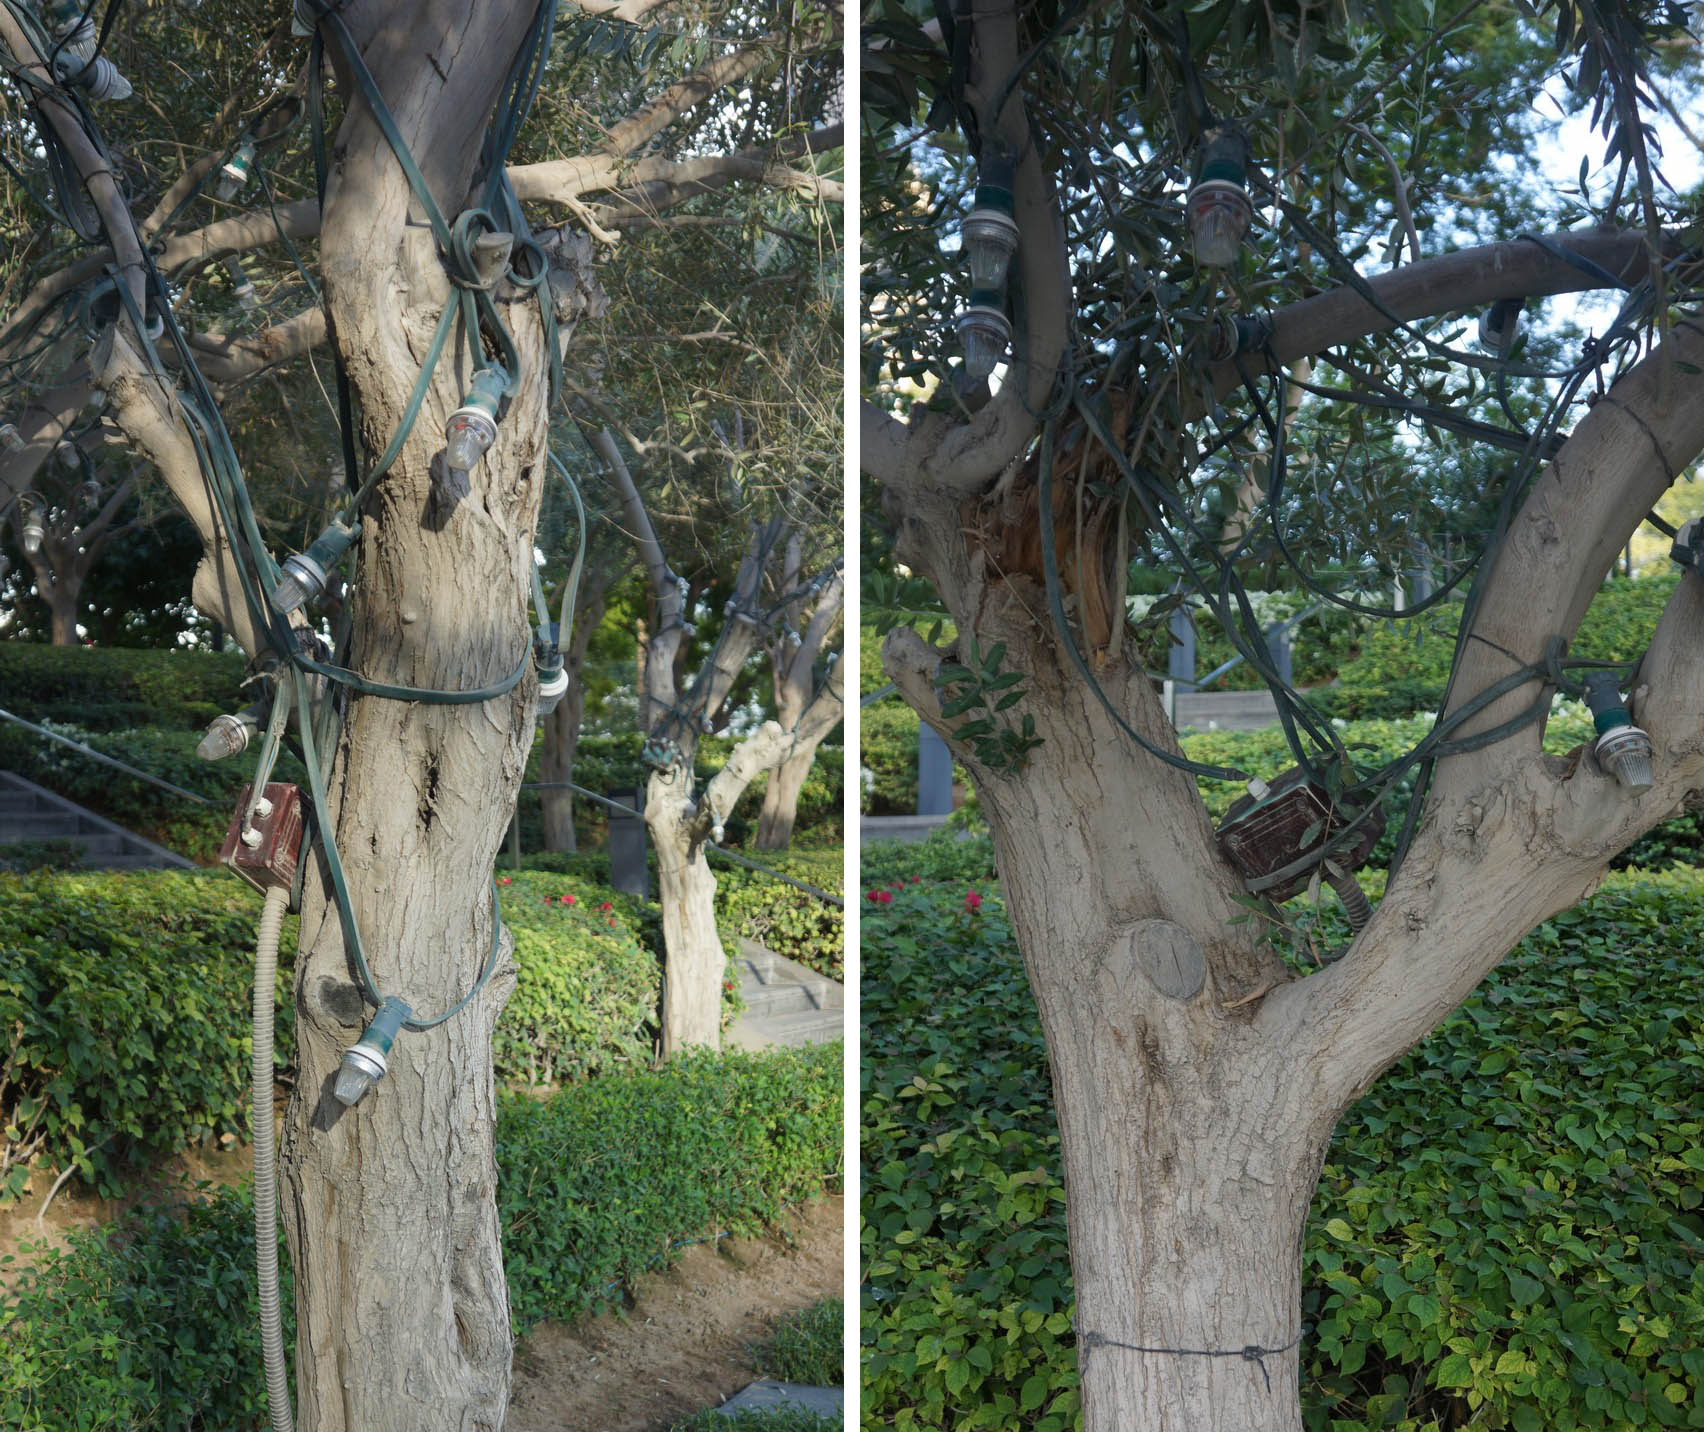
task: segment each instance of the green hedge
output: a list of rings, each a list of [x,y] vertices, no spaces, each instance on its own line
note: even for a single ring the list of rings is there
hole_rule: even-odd
[[[567,1318],[614,1302],[637,1275],[672,1260],[684,1242],[723,1232],[756,1233],[777,1221],[783,1208],[839,1186],[840,1172],[840,1046],[752,1055],[694,1055],[653,1074],[600,1079],[564,1090],[544,1102],[516,1097],[500,1105],[497,1136],[506,1269],[517,1329],[546,1316]],[[34,1268],[16,1275],[9,1319],[0,1330],[0,1426],[24,1432],[177,1432],[190,1428],[259,1432],[265,1427],[252,1264],[252,1200],[247,1190],[223,1190],[204,1202],[132,1214],[115,1227],[71,1234],[64,1251],[48,1251]],[[287,1255],[284,1300],[287,1348],[294,1338]]]
[[[229,874],[148,872],[0,877],[0,1026],[11,1031],[11,1067],[0,1087],[0,1117],[14,1130],[13,1149],[43,1135],[32,1165],[60,1168],[75,1162],[81,1179],[109,1197],[138,1166],[228,1131],[246,1137],[248,1126],[249,1005],[259,896]],[[548,1086],[650,1064],[659,999],[660,966],[630,897],[561,876],[503,876],[504,918],[516,937],[518,984],[496,1027],[493,1049],[497,1078],[504,1084]],[[291,975],[296,922],[286,920],[277,1019],[278,1061],[283,1069],[293,1057]],[[29,1167],[19,1163],[0,1182],[0,1206],[15,1198],[28,1180]]]
[[[0,1205],[21,1194],[34,1164],[63,1168],[74,1163],[81,1178],[105,1196],[117,1195],[123,1178],[156,1159],[225,1133],[247,1136],[253,945],[260,898],[234,878],[151,872],[145,874],[0,876],[0,1021],[10,1045],[0,1104],[11,1151],[41,1140],[33,1159],[13,1165],[0,1183]],[[281,971],[276,1037],[279,1062],[288,1063],[293,1048],[289,978]],[[292,947],[295,921],[290,920],[284,946]]]
[[[247,702],[239,690],[247,659],[240,653],[46,645],[22,642],[0,642],[0,707],[35,722],[45,718],[72,721],[91,729],[110,730],[144,724],[188,730],[202,728],[220,712],[237,710]]]
[[[498,1134],[499,1199],[512,1306],[518,1331],[544,1318],[568,1320],[617,1302],[617,1289],[671,1256],[673,1241],[727,1231],[752,1234],[779,1220],[783,1207],[840,1185],[842,1046],[837,1042],[798,1050],[688,1055],[653,1073],[591,1081],[547,1102],[517,1096],[503,1103]]]
[[[1343,1119],[1327,1157],[1304,1248],[1304,1416],[1310,1432],[1418,1431],[1465,1420],[1494,1429],[1704,1427],[1704,1092],[1704,872],[1679,870],[1659,875],[1613,874],[1592,901],[1541,926],[1427,1042],[1399,1061]],[[1078,1416],[1072,1294],[1046,1052],[1017,949],[994,896],[971,914],[958,884],[904,887],[891,902],[865,905],[863,922],[864,1414],[866,1427],[1067,1430]]]
[[[648,1066],[652,1062],[661,990],[661,966],[651,949],[641,941],[628,901],[612,892],[547,874],[525,872],[499,877],[504,919],[514,936],[519,978],[493,1034],[493,1059],[503,1081],[537,1088],[568,1083],[617,1069]]]

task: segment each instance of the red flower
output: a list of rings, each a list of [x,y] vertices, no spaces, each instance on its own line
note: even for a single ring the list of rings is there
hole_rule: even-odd
[[[609,912],[612,908],[612,902],[606,901],[600,904],[599,908],[600,912]]]
[[[883,904],[891,903],[893,899],[893,892],[887,889],[883,889],[873,893],[872,898]]]
[[[501,877],[498,882],[501,886],[509,886],[512,882],[510,877]]]
[[[911,883],[921,883],[921,877],[915,875],[911,877]]]
[[[616,920],[613,916],[608,918],[607,924],[613,928],[618,924]]]
[[[561,903],[566,906],[573,906],[576,902],[575,897],[571,894],[566,894],[561,897]]]
[[[966,894],[965,907],[968,912],[975,913],[979,908],[983,898],[972,888]]]

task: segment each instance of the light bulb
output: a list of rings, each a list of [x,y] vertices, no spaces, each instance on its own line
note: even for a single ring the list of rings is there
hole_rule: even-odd
[[[227,201],[235,197],[247,184],[251,174],[256,145],[246,137],[221,167],[216,192],[218,199]]]
[[[1583,681],[1585,701],[1592,713],[1598,736],[1593,752],[1600,766],[1608,770],[1624,790],[1639,792],[1649,789],[1654,781],[1652,762],[1654,747],[1648,733],[1633,724],[1629,710],[1622,702],[1615,673],[1608,671],[1593,671]]]
[[[1008,173],[1005,184],[998,182],[994,174],[989,175],[977,188],[974,205],[962,224],[962,240],[969,264],[972,288],[1004,293],[1009,264],[1019,245],[1019,229],[1013,218],[1013,200]]]
[[[9,422],[0,424],[0,444],[10,451],[21,451],[27,444],[16,426]]]
[[[333,1085],[334,1098],[347,1107],[352,1107],[385,1075],[388,1065],[387,1056],[402,1025],[411,1016],[410,1006],[393,996],[385,999],[380,1009],[357,1043],[345,1051]]]
[[[283,564],[283,572],[270,597],[271,604],[280,615],[288,616],[305,602],[320,595],[325,589],[327,572],[348,550],[357,536],[356,530],[335,522],[321,532],[305,553],[291,554]]]
[[[508,381],[506,371],[499,365],[492,365],[481,369],[476,373],[460,407],[452,413],[446,423],[444,461],[448,471],[465,475],[475,467],[494,441],[496,434],[496,413]]]
[[[1495,303],[1480,315],[1477,332],[1478,342],[1482,350],[1499,359],[1507,358],[1514,348],[1522,327],[1522,301],[1517,299],[1504,299]]]
[[[1649,735],[1640,728],[1629,724],[1613,729],[1600,736],[1593,750],[1599,763],[1607,769],[1624,789],[1634,792],[1649,790],[1654,782],[1652,759],[1654,748]]]
[[[1249,148],[1247,140],[1238,130],[1222,127],[1212,131],[1202,152],[1201,168],[1184,204],[1196,262],[1205,267],[1226,267],[1234,263],[1252,220],[1252,207],[1245,188]]]
[[[92,99],[99,101],[121,101],[132,96],[134,88],[110,60],[101,56],[69,78],[87,91]]]
[[[62,71],[72,71],[82,68],[94,54],[98,43],[93,15],[85,16],[82,5],[75,0],[52,0],[46,7],[48,21],[53,31],[58,49],[58,65]]]
[[[226,269],[233,286],[234,295],[245,310],[253,311],[258,305],[254,284],[238,258],[232,257],[226,261]]]
[[[252,707],[238,714],[222,713],[210,723],[196,749],[196,755],[202,760],[215,761],[241,754],[259,728],[259,720]]]
[[[25,521],[22,529],[21,540],[22,549],[27,555],[34,556],[40,552],[45,533],[45,527],[40,517],[32,514]]]
[[[970,306],[956,318],[956,327],[965,351],[965,370],[972,380],[986,380],[1004,356],[1010,343],[1013,330],[1010,322],[998,304],[999,296],[983,292],[972,292]]]
[[[566,693],[570,683],[558,656],[554,665],[541,665],[539,669],[539,690],[538,713],[541,718],[552,714]]]

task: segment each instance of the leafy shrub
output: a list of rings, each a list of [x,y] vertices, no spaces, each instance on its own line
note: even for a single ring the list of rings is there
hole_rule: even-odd
[[[985,831],[964,839],[955,831],[943,829],[931,833],[925,840],[914,842],[890,840],[869,842],[860,849],[860,883],[862,890],[917,881],[926,883],[994,880],[992,839]]]
[[[550,874],[525,873],[500,877],[504,920],[514,935],[519,970],[516,988],[497,1023],[493,1040],[493,1059],[503,1081],[537,1087],[562,1084],[614,1069],[649,1065],[652,1058],[661,987],[661,963],[644,942],[630,908],[638,902],[581,882],[567,882]]]
[[[896,695],[861,711],[859,755],[860,767],[872,775],[860,804],[865,814],[877,815],[907,814],[916,811],[918,772],[918,717]]]
[[[0,1329],[0,1424],[17,1432],[174,1432],[193,1427],[232,1432],[261,1432],[267,1422],[253,1265],[252,1190],[225,1189],[205,1201],[137,1210],[115,1225],[70,1233],[66,1249],[47,1251],[39,1263],[18,1275],[8,1319]],[[281,1297],[287,1355],[295,1335],[289,1259],[281,1248]]]
[[[756,1233],[777,1221],[783,1207],[837,1186],[840,1175],[840,1046],[756,1055],[695,1055],[654,1074],[597,1079],[539,1101],[511,1097],[500,1106],[497,1136],[506,1268],[518,1328],[545,1316],[572,1317],[615,1300],[620,1284],[666,1261],[683,1241],[724,1231]],[[261,1432],[265,1425],[253,1273],[251,1192],[228,1189],[187,1207],[143,1209],[113,1227],[70,1235],[68,1246],[17,1277],[11,1314],[0,1330],[0,1426],[24,1432],[178,1432],[190,1428]],[[286,1354],[294,1337],[288,1256],[283,1257]]]
[[[824,1417],[801,1405],[791,1404],[768,1408],[749,1408],[727,1413],[717,1409],[706,1409],[674,1424],[669,1432],[840,1432],[845,1419]]]
[[[0,686],[6,710],[30,720],[70,720],[91,729],[111,730],[144,724],[186,730],[203,727],[219,713],[238,709],[247,702],[240,687],[246,663],[243,653],[46,645],[21,642],[0,642]]]
[[[1704,1307],[1704,1017],[1695,998],[1704,943],[1704,873],[1681,869],[1659,875],[1612,875],[1595,899],[1540,926],[1436,1033],[1407,1055],[1344,1117],[1327,1158],[1304,1246],[1304,1417],[1310,1432],[1414,1431],[1464,1422],[1517,1429],[1703,1425],[1704,1353],[1695,1345]],[[1077,1377],[1058,1147],[1044,1047],[1021,962],[996,900],[966,912],[959,888],[915,886],[863,911],[864,1413],[873,1424],[902,1428],[1069,1428],[1077,1414]]]
[[[542,1102],[516,1096],[502,1102],[498,1131],[499,1197],[511,1302],[519,1331],[544,1318],[567,1320],[612,1304],[617,1288],[667,1259],[675,1240],[725,1231],[752,1234],[777,1221],[784,1206],[836,1187],[841,1175],[840,1091],[842,1048],[834,1043],[758,1054],[689,1054],[652,1073],[594,1080]]]
[[[8,1131],[0,1204],[19,1196],[33,1160],[77,1168],[79,1176],[107,1197],[117,1193],[123,1176],[138,1165],[224,1133],[247,1135],[249,1006],[259,896],[230,877],[151,872],[125,874],[0,877],[0,1024],[10,1035],[0,1106]],[[280,1065],[293,1056],[289,975],[280,971],[276,1040]],[[285,949],[293,938],[294,920],[287,922]]]
[[[761,873],[724,865],[717,869],[716,909],[719,928],[725,948],[733,955],[742,936],[834,980],[844,981],[844,910]],[[834,894],[843,893],[843,853],[837,848],[815,851],[761,851],[754,855],[762,864]]]

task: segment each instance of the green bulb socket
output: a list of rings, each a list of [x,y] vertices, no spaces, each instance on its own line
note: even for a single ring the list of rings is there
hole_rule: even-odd
[[[1633,725],[1629,710],[1622,702],[1615,674],[1608,671],[1591,672],[1584,680],[1585,701],[1592,713],[1597,734],[1602,735],[1612,730]]]

